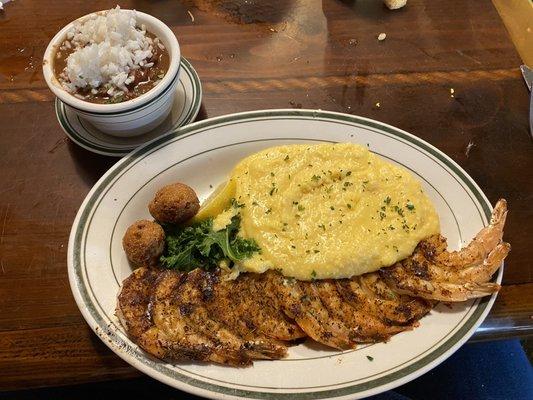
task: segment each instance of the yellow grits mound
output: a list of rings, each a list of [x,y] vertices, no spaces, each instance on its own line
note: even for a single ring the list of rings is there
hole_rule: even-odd
[[[214,196],[214,209],[220,213],[220,204],[228,204],[231,197],[244,206],[239,209],[241,217],[241,237],[255,239],[262,252],[236,266],[242,271],[263,272],[268,269],[280,269],[284,275],[303,280],[331,278],[345,278],[373,271],[392,264],[410,255],[421,240],[439,232],[439,219],[433,205],[422,189],[420,182],[405,169],[382,159],[361,146],[353,144],[322,144],[318,145],[293,145],[270,148],[243,159],[234,169],[222,195]],[[214,227],[222,229],[231,218],[228,211],[215,218]],[[205,214],[213,214],[208,202],[203,208]]]

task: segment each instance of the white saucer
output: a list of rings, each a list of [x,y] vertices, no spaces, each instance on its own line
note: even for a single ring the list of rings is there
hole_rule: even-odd
[[[62,128],[70,139],[80,146],[92,152],[108,156],[122,157],[134,149],[147,142],[172,130],[192,122],[198,114],[201,105],[202,91],[199,76],[190,63],[182,56],[179,79],[175,93],[174,103],[170,114],[163,123],[151,131],[139,136],[128,138],[123,138],[107,135],[79,117],[73,109],[56,98],[55,107],[57,118]]]

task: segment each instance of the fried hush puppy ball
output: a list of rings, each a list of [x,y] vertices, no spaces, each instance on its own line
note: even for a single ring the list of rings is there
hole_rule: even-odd
[[[147,220],[138,220],[127,229],[122,241],[123,247],[128,259],[137,266],[155,265],[163,252],[165,243],[165,234],[163,229],[158,223]]]
[[[148,206],[150,214],[160,223],[180,224],[190,219],[198,212],[200,205],[198,198],[193,189],[186,185],[181,183],[175,183],[163,187],[157,191],[155,196]]]

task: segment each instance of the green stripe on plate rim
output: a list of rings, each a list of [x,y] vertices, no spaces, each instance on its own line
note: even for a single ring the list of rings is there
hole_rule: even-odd
[[[87,197],[78,214],[70,238],[72,243],[69,247],[69,261],[72,255],[73,267],[69,265],[69,274],[74,274],[71,278],[76,284],[72,288],[80,309],[93,329],[111,349],[127,361],[132,362],[137,368],[154,377],[154,370],[165,376],[167,383],[171,380],[177,380],[190,387],[225,395],[262,399],[306,399],[345,396],[358,393],[394,382],[420,370],[460,343],[485,312],[495,296],[478,300],[475,311],[457,332],[436,350],[405,368],[380,378],[360,384],[336,389],[299,393],[263,392],[230,388],[195,379],[181,374],[175,371],[167,371],[164,363],[158,362],[135,347],[130,345],[117,335],[109,326],[110,321],[104,320],[97,310],[88,293],[83,281],[81,255],[81,245],[87,222],[96,202],[105,188],[128,166],[137,162],[168,143],[183,139],[204,128],[212,128],[225,123],[284,118],[325,120],[330,122],[340,121],[375,128],[416,145],[438,160],[459,177],[473,194],[483,210],[486,218],[490,218],[491,206],[485,196],[469,176],[450,158],[426,142],[408,133],[377,121],[355,116],[324,111],[302,110],[269,110],[240,113],[202,121],[177,129],[142,146],[121,160],[97,182]],[[76,289],[80,297],[76,296]],[[499,279],[502,273],[500,269]]]
[[[82,147],[90,151],[107,156],[124,156],[136,147],[121,149],[111,148],[91,141],[80,135],[77,131],[66,118],[65,104],[56,97],[55,104],[55,110],[56,116],[63,130],[69,138]],[[189,77],[192,84],[192,96],[193,100],[181,123],[171,128],[171,132],[179,128],[192,122],[199,112],[202,98],[202,87],[197,73],[189,61],[182,57],[181,62],[183,70]],[[166,135],[163,132],[162,136]]]

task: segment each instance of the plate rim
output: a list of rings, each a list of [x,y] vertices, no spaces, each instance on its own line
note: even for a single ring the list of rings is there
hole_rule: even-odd
[[[349,392],[355,387],[363,384],[352,385],[339,388],[306,392],[266,392],[235,389],[188,377],[183,380],[164,375],[158,370],[125,351],[117,342],[123,341],[113,331],[101,326],[88,309],[77,284],[82,284],[82,277],[78,277],[74,270],[75,242],[80,230],[80,221],[84,213],[93,209],[87,207],[91,200],[98,198],[98,189],[105,189],[108,185],[107,179],[114,177],[114,173],[134,161],[139,157],[153,152],[172,139],[183,139],[192,135],[203,128],[215,127],[226,121],[267,120],[277,117],[298,117],[309,120],[317,118],[336,121],[350,122],[372,127],[407,140],[412,144],[429,153],[440,161],[466,184],[481,206],[488,220],[492,207],[486,196],[473,179],[452,159],[434,146],[420,138],[393,126],[369,118],[347,114],[319,110],[293,109],[273,109],[242,112],[211,118],[175,129],[142,145],[120,160],[97,181],[84,200],[79,209],[71,229],[68,250],[68,265],[69,281],[73,295],[82,314],[91,328],[111,350],[131,365],[152,377],[172,386],[197,395],[221,398],[289,398],[293,399],[354,397],[360,395],[370,395],[394,388],[416,378],[444,361],[469,339],[488,314],[496,298],[496,294],[476,301],[473,305],[475,309],[467,321],[442,344],[421,359],[403,369],[371,381],[388,380],[373,387]],[[501,282],[503,271],[503,264],[496,278],[496,282]],[[389,378],[405,370],[409,370],[398,378]],[[81,235],[84,230],[82,224]]]
[[[152,139],[137,146],[129,147],[124,147],[124,149],[118,149],[107,147],[103,145],[87,143],[87,140],[72,127],[65,117],[65,104],[59,98],[55,98],[54,105],[55,114],[59,124],[64,133],[76,144],[84,149],[97,154],[113,157],[122,157],[152,141]],[[203,91],[201,81],[197,72],[193,66],[183,55],[180,60],[180,69],[177,81],[178,85],[182,78],[181,72],[187,73],[192,86],[192,102],[190,107],[186,112],[186,116],[180,124],[170,128],[168,132],[163,132],[158,138],[166,135],[184,126],[192,123],[200,111],[203,97]]]

